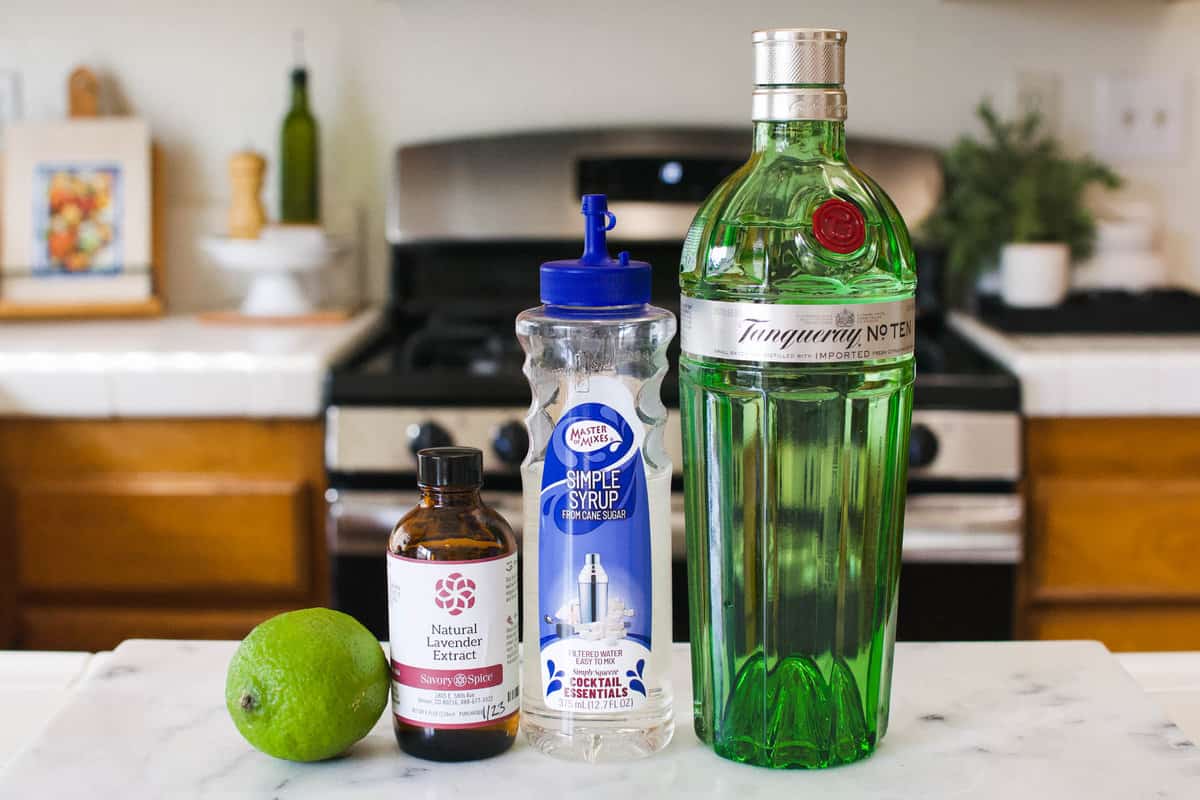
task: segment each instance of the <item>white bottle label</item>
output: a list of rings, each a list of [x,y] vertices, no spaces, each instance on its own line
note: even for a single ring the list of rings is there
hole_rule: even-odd
[[[651,657],[652,587],[650,527],[646,472],[641,453],[645,427],[635,413],[633,396],[618,379],[592,376],[587,392],[575,392],[553,431],[547,449],[539,500],[538,575],[540,672],[544,702],[550,709],[581,714],[611,714],[635,709],[647,702],[649,690],[658,683]]]
[[[405,558],[389,553],[387,561],[393,712],[399,720],[417,726],[453,729],[481,727],[516,713],[519,705],[518,575],[516,554],[478,561],[440,562]]]
[[[683,296],[681,300],[681,347],[684,353],[696,356],[745,361],[802,364],[836,363],[900,357],[913,353],[915,303],[913,299],[873,303],[811,305],[750,303],[707,300]]]

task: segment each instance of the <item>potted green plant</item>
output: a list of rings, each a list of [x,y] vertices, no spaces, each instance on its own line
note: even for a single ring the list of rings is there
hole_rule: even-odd
[[[986,101],[977,109],[987,136],[981,141],[969,136],[962,137],[943,156],[946,187],[938,208],[927,223],[927,235],[947,248],[947,267],[957,275],[974,276],[981,268],[1000,262],[1001,294],[1007,305],[1024,307],[1055,306],[1065,298],[1069,285],[1069,264],[1090,254],[1095,240],[1095,221],[1083,202],[1085,190],[1094,184],[1116,189],[1121,180],[1107,166],[1089,157],[1073,158],[1064,155],[1057,139],[1041,132],[1041,119],[1035,112],[1015,121],[1002,121]]]

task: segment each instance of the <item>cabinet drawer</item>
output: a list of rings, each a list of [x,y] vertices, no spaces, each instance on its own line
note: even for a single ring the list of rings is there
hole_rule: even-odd
[[[1028,473],[1033,476],[1094,477],[1168,478],[1200,474],[1200,418],[1157,417],[1145,418],[1115,418],[1030,419],[1026,421],[1025,445]]]
[[[308,550],[310,546],[311,492],[303,482],[159,475],[55,481],[33,481],[10,488],[11,518],[18,537],[18,580],[22,593],[71,592],[185,594],[218,591],[234,596],[259,595],[299,595],[309,590]]]
[[[276,614],[292,609],[272,606],[231,609],[173,609],[167,608],[30,606],[22,609],[20,616],[20,644],[28,649],[101,651],[111,649],[124,640],[134,638],[214,639],[241,639],[256,625]]]
[[[1095,477],[1086,479],[1044,478],[1032,482],[1029,552],[1032,596],[1035,601],[1127,599],[1154,600],[1200,600],[1200,480],[1186,479],[1164,480]]]
[[[1092,606],[1057,606],[1039,607],[1030,611],[1026,628],[1021,635],[1036,639],[1100,640],[1113,652],[1191,650],[1200,649],[1200,606],[1164,606],[1096,605]]]

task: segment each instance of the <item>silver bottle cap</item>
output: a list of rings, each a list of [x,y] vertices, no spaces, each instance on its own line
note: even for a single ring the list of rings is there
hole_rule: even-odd
[[[828,29],[797,28],[760,30],[753,33],[755,86],[753,112],[753,120],[780,121],[805,119],[812,120],[844,120],[846,116],[845,94],[841,87],[844,82],[844,52],[847,35],[845,31]]]
[[[828,85],[839,86],[844,83],[844,51],[847,35],[845,31],[812,28],[757,30],[752,35],[755,54],[755,86],[806,85]]]

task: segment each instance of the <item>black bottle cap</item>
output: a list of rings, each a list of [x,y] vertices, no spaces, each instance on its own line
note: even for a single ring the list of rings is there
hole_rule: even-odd
[[[425,487],[459,487],[468,488],[482,486],[482,453],[478,448],[462,447],[435,447],[423,449],[417,452],[418,470],[418,484]]]

